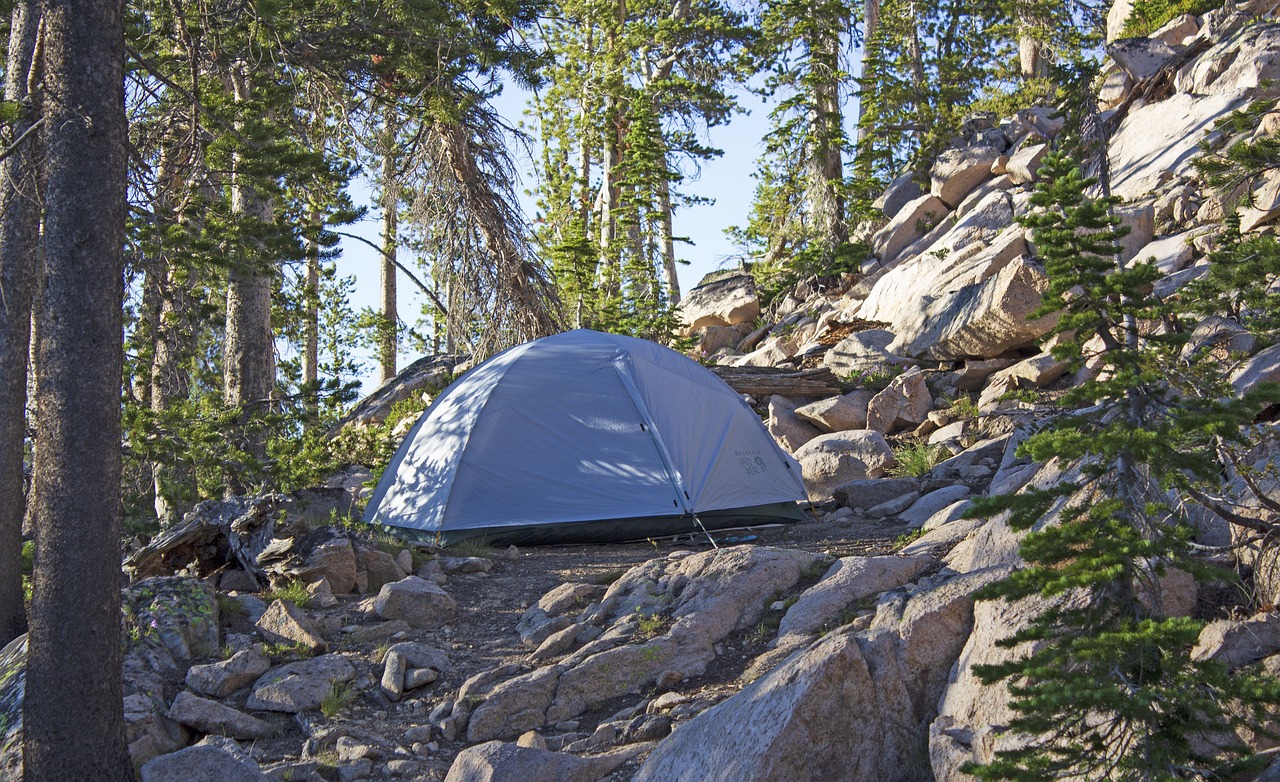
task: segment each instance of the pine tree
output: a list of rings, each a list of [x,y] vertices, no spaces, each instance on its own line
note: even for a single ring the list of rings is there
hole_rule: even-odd
[[[1027,439],[1019,451],[1035,460],[1056,459],[1079,466],[1079,480],[978,503],[980,514],[1007,510],[1012,528],[1029,531],[1020,548],[1026,567],[981,593],[985,599],[1048,598],[1048,607],[1001,645],[1031,644],[1031,651],[1005,663],[975,669],[985,683],[1007,680],[1016,716],[1007,728],[1021,740],[987,764],[967,769],[983,779],[1040,779],[1066,776],[1141,780],[1215,776],[1249,753],[1230,731],[1263,722],[1262,706],[1280,704],[1280,684],[1246,670],[1230,674],[1223,664],[1190,657],[1203,622],[1163,613],[1159,578],[1175,566],[1202,576],[1206,569],[1188,555],[1189,527],[1169,500],[1169,492],[1194,495],[1220,480],[1215,453],[1220,440],[1238,438],[1262,400],[1198,393],[1178,366],[1179,329],[1162,327],[1177,315],[1149,292],[1158,272],[1148,263],[1117,264],[1119,230],[1110,210],[1115,200],[1087,196],[1094,181],[1064,156],[1054,152],[1043,162],[1031,212],[1023,221],[1032,230],[1051,284],[1037,316],[1058,313],[1056,356],[1093,373],[1059,400],[1070,412]],[[1051,506],[1061,509],[1057,521],[1043,522]]]

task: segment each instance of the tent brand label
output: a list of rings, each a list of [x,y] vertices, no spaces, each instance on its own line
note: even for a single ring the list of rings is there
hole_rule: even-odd
[[[750,475],[754,475],[761,474],[767,471],[767,464],[761,451],[753,449],[748,450],[738,450],[734,451],[734,455],[738,458],[740,464],[745,474]]]

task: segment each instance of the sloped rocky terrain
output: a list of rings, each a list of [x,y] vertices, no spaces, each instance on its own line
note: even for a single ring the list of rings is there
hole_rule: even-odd
[[[1028,320],[1047,284],[1032,241],[1014,219],[1026,212],[1038,166],[1063,124],[1046,109],[974,118],[932,167],[928,189],[907,179],[894,182],[879,201],[884,219],[862,227],[872,253],[857,274],[805,280],[763,303],[750,274],[725,274],[690,293],[681,312],[698,357],[735,383],[762,372],[783,390],[749,394],[776,440],[799,461],[813,502],[810,522],[672,541],[461,552],[400,544],[327,521],[358,506],[365,476],[354,472],[299,498],[240,498],[198,507],[179,527],[131,555],[126,600],[126,715],[131,752],[144,780],[644,780],[961,780],[964,762],[989,760],[1004,738],[1006,692],[978,682],[972,668],[1013,654],[994,643],[1025,623],[1036,605],[975,602],[974,593],[1018,565],[1018,539],[1002,518],[965,518],[971,498],[1059,483],[1073,467],[1019,458],[1016,446],[1053,408],[1009,397],[1010,391],[1039,390],[1048,399],[1077,380],[1050,354],[1052,319]],[[1280,69],[1280,27],[1257,2],[1173,22],[1147,39],[1118,41],[1098,99],[1114,123],[1111,174],[1129,233],[1123,260],[1155,259],[1165,297],[1204,273],[1222,221],[1223,201],[1197,181],[1189,162],[1217,120],[1257,98],[1275,100]],[[1280,631],[1270,613],[1248,615],[1230,588],[1215,590],[1174,571],[1153,588],[1165,615],[1210,619],[1195,654],[1239,666],[1257,662],[1280,671]],[[1232,380],[1237,393],[1280,376],[1280,351],[1261,347],[1236,324],[1220,318],[1200,323],[1188,352],[1225,346],[1238,358]],[[0,654],[5,769],[16,770],[23,658],[16,644]],[[1280,208],[1280,179],[1260,183],[1241,226],[1245,232],[1272,231]],[[430,361],[360,410],[365,422],[441,370]],[[1273,565],[1247,552],[1238,564],[1262,595],[1280,592]],[[1211,549],[1232,542],[1231,525],[1206,513],[1200,520],[1199,542]],[[1253,134],[1280,130],[1279,105]],[[821,384],[784,388],[823,369]],[[1251,454],[1263,466],[1274,453]]]

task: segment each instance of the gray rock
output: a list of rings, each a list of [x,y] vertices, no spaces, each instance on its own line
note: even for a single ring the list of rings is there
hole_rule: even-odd
[[[808,421],[796,414],[796,404],[788,398],[776,394],[770,397],[768,406],[769,416],[766,426],[769,432],[780,445],[789,452],[793,453],[810,441],[821,434],[821,430]]]
[[[1036,181],[1038,170],[1042,160],[1049,150],[1049,144],[1036,144],[1023,147],[1011,156],[1006,165],[1006,173],[1013,184],[1018,185],[1030,184]]]
[[[256,624],[263,637],[269,642],[279,644],[300,644],[313,651],[322,651],[327,648],[327,644],[305,611],[285,600],[274,600]]]
[[[866,426],[868,406],[871,398],[871,393],[865,390],[859,389],[846,394],[821,400],[796,408],[795,412],[799,417],[812,423],[826,433],[861,429]]]
[[[327,579],[322,577],[307,584],[307,591],[308,595],[307,604],[312,607],[322,609],[332,608],[338,605],[338,601]]]
[[[403,619],[415,628],[430,629],[444,624],[454,619],[457,612],[457,605],[453,598],[437,585],[414,576],[409,576],[397,582],[386,584],[382,587],[375,601],[375,608],[379,616],[385,619]]]
[[[304,558],[308,574],[311,578],[325,578],[335,594],[350,594],[356,587],[356,562],[355,553],[348,535],[333,527],[322,527],[311,534],[317,537],[310,542],[310,549]]]
[[[554,780],[558,782],[597,782],[634,757],[635,751],[623,750],[585,758],[499,741],[492,741],[465,749],[455,758],[446,778],[446,782],[509,782],[516,779],[535,780]]]
[[[337,654],[329,654],[307,660],[287,664],[270,670],[255,683],[246,705],[251,710],[296,713],[318,708],[335,684],[342,684],[355,679],[355,670],[345,658]]]
[[[451,663],[446,652],[428,644],[416,642],[402,642],[391,646],[389,651],[394,651],[403,656],[409,669],[420,669],[429,668],[443,673],[451,670]]]
[[[888,347],[896,338],[893,332],[882,329],[873,329],[850,334],[830,349],[824,356],[823,363],[839,376],[848,376],[863,372],[876,372],[899,366],[910,366],[916,364],[914,360],[889,352]]]
[[[384,658],[384,668],[380,683],[381,691],[391,701],[397,701],[402,697],[404,690],[404,682],[406,663],[404,656],[394,651],[388,651]]]
[[[760,305],[756,290],[754,278],[748,274],[739,274],[693,288],[679,305],[679,316],[689,331],[708,326],[732,326],[741,323],[750,323],[760,312]]]
[[[223,749],[212,746],[194,746],[155,758],[141,767],[142,782],[276,782],[273,778],[261,772],[253,761],[238,757]]]
[[[406,574],[393,556],[380,550],[374,549],[359,548],[357,552],[357,582],[363,576],[365,581],[361,591],[374,592],[381,590],[384,585],[397,582],[404,578]]]
[[[176,660],[187,660],[215,653],[219,648],[219,613],[214,591],[208,584],[198,579],[178,576],[164,576],[144,579],[125,588],[121,594],[125,614],[131,625],[132,643],[153,650],[163,649]]]
[[[224,698],[236,691],[250,685],[270,668],[270,661],[255,646],[237,653],[227,660],[209,664],[192,666],[188,671],[185,679],[186,685],[197,692],[215,698]]]
[[[872,249],[876,256],[886,262],[890,262],[900,254],[906,247],[925,235],[934,226],[946,217],[950,209],[942,200],[932,195],[924,195],[905,204],[889,223],[871,238]]]
[[[1190,239],[1199,232],[1193,230],[1158,239],[1154,239],[1136,253],[1133,262],[1151,262],[1165,275],[1181,270],[1191,263],[1194,255],[1194,249],[1190,243]]]
[[[941,511],[954,505],[968,496],[970,492],[969,488],[962,484],[939,488],[922,496],[904,511],[899,514],[900,519],[915,528],[921,528]]]
[[[1234,669],[1248,665],[1280,652],[1280,615],[1266,613],[1255,616],[1243,621],[1227,620],[1218,620],[1211,622],[1204,627],[1196,645],[1191,652],[1192,659],[1197,661],[1214,660]]]
[[[403,688],[405,691],[417,689],[428,685],[438,680],[440,675],[436,670],[429,668],[416,668],[405,671]]]
[[[920,187],[915,181],[912,174],[908,173],[897,177],[890,182],[883,193],[873,203],[873,207],[880,210],[886,217],[891,219],[898,214],[905,205],[922,194]]]
[[[1240,396],[1256,388],[1263,383],[1280,381],[1280,344],[1263,350],[1246,361],[1230,375],[1230,383],[1235,393]]]
[[[833,491],[833,498],[842,504],[853,509],[855,513],[875,507],[887,502],[909,496],[908,505],[919,497],[919,482],[912,478],[900,478],[896,479],[874,479],[856,480],[842,484]]]
[[[483,557],[445,557],[440,560],[443,571],[448,575],[487,573],[493,569],[493,560]]]
[[[935,513],[920,526],[922,530],[931,531],[955,521],[961,520],[972,504],[969,500],[961,500],[941,509]]]
[[[266,738],[274,733],[272,726],[261,720],[218,702],[202,698],[187,692],[180,692],[172,703],[167,716],[174,721],[192,728],[202,733],[226,736],[234,739],[255,740]]]
[[[999,146],[968,146],[970,147],[945,149],[934,162],[930,171],[931,193],[953,209],[977,186],[991,177],[992,166],[1004,150]]]
[[[785,646],[787,637],[815,635],[850,606],[862,600],[901,586],[914,580],[932,563],[931,559],[915,557],[879,556],[875,557],[847,557],[837,560],[818,583],[806,590],[788,610],[781,620],[778,632],[779,646]]]
[[[811,499],[822,500],[831,498],[833,489],[851,480],[878,477],[896,463],[892,450],[879,431],[861,430],[821,435],[813,439],[794,454],[800,464],[805,485]]]
[[[602,637],[557,663],[500,682],[497,674],[487,673],[468,682],[459,690],[458,703],[482,698],[467,724],[467,740],[473,743],[503,737],[514,737],[525,731],[564,722],[621,695],[638,693],[653,687],[668,688],[685,679],[702,675],[717,655],[717,647],[726,636],[757,626],[775,595],[797,584],[805,570],[823,559],[807,552],[738,545],[674,559],[659,558],[635,567],[611,585],[596,614],[598,623],[609,625]],[[665,632],[631,644],[638,628],[638,616],[656,616],[668,623]]]
[[[992,276],[937,297],[916,314],[912,326],[898,325],[902,330],[892,348],[907,355],[926,355],[939,360],[953,360],[961,358],[994,358],[1014,349],[1024,347],[1049,332],[1057,322],[1056,314],[1029,321],[1027,316],[1040,307],[1042,292],[1047,289],[1048,279],[1039,265],[1020,257],[1010,261]]]
[[[923,728],[932,720],[941,690],[972,626],[973,592],[998,576],[988,572],[923,586],[907,601],[896,601],[896,608],[882,609],[866,632],[837,631],[795,655],[736,694],[685,723],[652,751],[632,782],[688,782],[710,780],[761,782],[768,780],[819,779],[829,782],[857,782],[861,780],[927,778],[926,760],[920,756]]]
[[[867,428],[886,434],[899,429],[913,429],[925,420],[932,407],[932,398],[926,385],[924,376],[918,367],[913,367],[892,380],[888,387],[870,399],[867,414]]]
[[[1231,355],[1250,354],[1256,349],[1258,340],[1234,320],[1217,316],[1208,316],[1198,322],[1180,353],[1180,358],[1184,361],[1191,362],[1207,354],[1226,361]]]
[[[1154,75],[1175,55],[1175,51],[1167,44],[1157,38],[1138,37],[1115,40],[1107,46],[1107,52],[1116,63],[1135,81],[1142,81]]]

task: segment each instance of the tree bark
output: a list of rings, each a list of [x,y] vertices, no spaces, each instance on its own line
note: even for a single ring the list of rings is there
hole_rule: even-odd
[[[59,780],[132,781],[134,772],[126,749],[122,705],[120,612],[121,448],[120,412],[122,369],[123,248],[125,239],[127,134],[124,94],[123,0],[46,0],[43,58],[46,92],[47,197],[44,271],[38,312],[39,446],[35,468],[40,477],[32,497],[39,555],[34,578],[24,705],[24,771],[27,782]],[[67,682],[76,682],[76,697],[68,697]]]
[[[0,647],[26,630],[20,568],[20,556],[25,505],[23,488],[28,366],[32,301],[34,295],[41,209],[36,149],[38,142],[29,136],[0,166]],[[21,103],[29,98],[27,91],[39,25],[38,0],[21,0],[13,9],[4,99]],[[36,116],[29,110],[12,127],[2,143],[6,148],[31,127]]]
[[[228,285],[224,353],[224,401],[231,408],[265,401],[273,396],[275,380],[274,339],[270,318],[273,281],[270,261],[261,258],[241,257],[231,266]],[[239,155],[233,159],[231,210],[240,219],[266,224],[272,220],[274,207],[270,199],[259,196],[249,178],[239,168]],[[240,63],[233,69],[232,80],[235,101],[242,102],[248,100],[251,90],[246,64]]]
[[[304,324],[302,380],[305,385],[314,390],[317,386],[319,375],[319,287],[321,268],[321,249],[318,238],[322,225],[322,217],[318,208],[312,207],[309,221],[317,238],[308,238],[306,245],[305,320]],[[315,390],[309,395],[306,405],[308,413],[306,426],[311,427],[318,421],[319,408]]]
[[[834,27],[836,20],[829,20],[830,27],[817,32],[807,43],[811,70],[815,76],[810,117],[813,140],[807,154],[809,171],[807,196],[817,238],[828,256],[849,240],[844,211],[842,152],[843,144],[842,116],[839,98],[839,35]]]
[[[379,355],[380,379],[383,383],[397,375],[397,317],[396,260],[398,244],[398,223],[399,189],[397,181],[394,150],[395,136],[392,126],[390,112],[388,112],[388,127],[385,135],[382,165],[382,234],[383,254],[381,260],[380,312]]]

